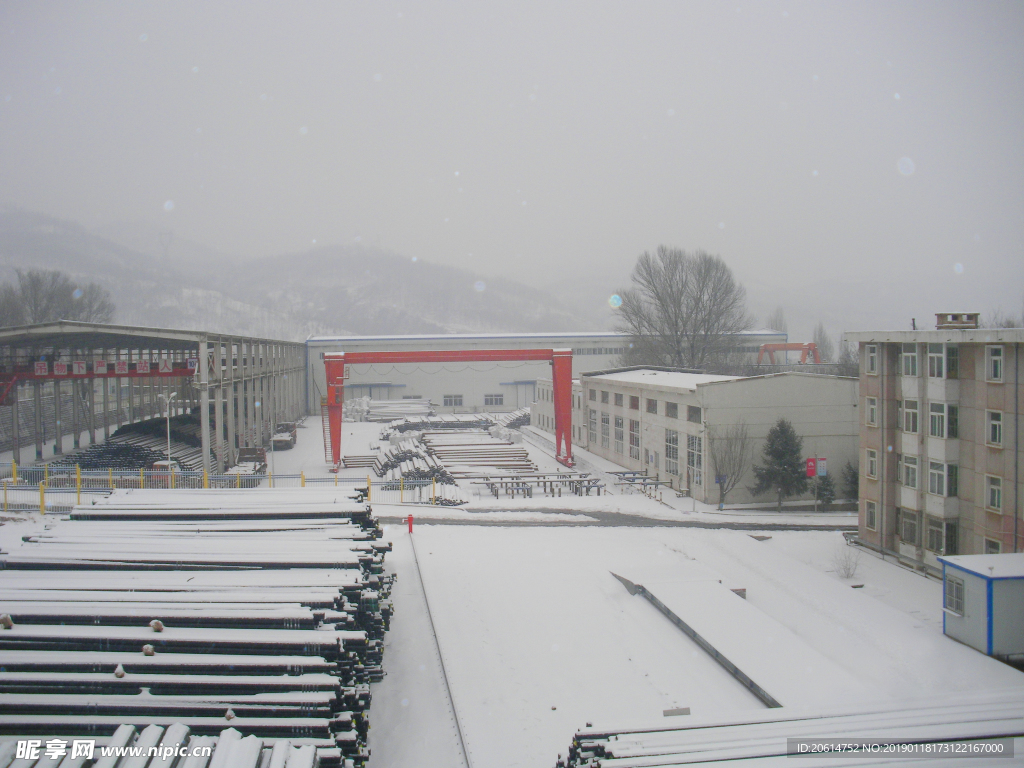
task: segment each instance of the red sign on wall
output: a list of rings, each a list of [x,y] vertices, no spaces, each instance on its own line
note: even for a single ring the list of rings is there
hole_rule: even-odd
[[[811,477],[815,477],[817,470],[817,458],[807,458],[806,461],[806,476],[810,478]]]

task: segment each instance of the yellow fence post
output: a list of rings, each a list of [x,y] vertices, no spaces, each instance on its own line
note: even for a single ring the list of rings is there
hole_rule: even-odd
[[[169,487],[173,489],[175,486],[175,481],[174,476],[173,465],[169,465]]]
[[[273,488],[273,475],[271,471],[269,474],[268,472],[269,486],[271,488]]]
[[[304,471],[300,471],[300,477],[301,487],[305,487],[305,476]]]
[[[40,514],[45,514],[45,482],[40,482],[39,486],[40,500]]]
[[[81,476],[81,469],[79,464],[76,464],[76,502],[79,506],[81,503],[81,491],[82,487]]]
[[[209,489],[209,483],[208,472],[204,468],[203,473],[203,489]]]
[[[16,462],[12,462],[12,475],[13,481],[16,485],[18,482],[18,467]]]
[[[5,478],[3,482],[4,486],[4,512],[6,513],[8,509],[8,480]]]
[[[115,489],[114,488],[114,484],[112,467],[108,468],[109,478],[109,485],[111,490]]]
[[[371,500],[371,488],[372,488],[370,476],[367,474],[367,501],[370,502]]]
[[[240,488],[240,479],[241,473],[239,472],[237,473],[236,474],[236,488]]]
[[[337,488],[338,482],[338,474],[336,473],[334,474],[335,480],[334,484]]]
[[[140,488],[145,488],[145,483],[144,470],[141,466],[139,471],[140,479]]]
[[[431,504],[434,505],[436,504],[436,476],[432,480]]]

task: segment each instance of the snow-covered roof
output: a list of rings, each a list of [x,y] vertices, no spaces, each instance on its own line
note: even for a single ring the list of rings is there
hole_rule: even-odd
[[[602,381],[625,384],[638,384],[644,386],[657,386],[678,389],[695,390],[698,385],[715,382],[734,380],[742,377],[707,374],[687,373],[672,371],[663,371],[648,369],[633,370],[587,376],[588,379],[598,379]]]
[[[565,339],[626,341],[630,334],[606,331],[578,331],[571,332],[488,333],[415,334],[397,335],[351,336],[310,336],[307,340],[308,344],[347,342],[385,341],[392,342],[438,340],[480,340],[493,339],[510,340]],[[756,336],[786,336],[784,332],[767,329],[745,331],[737,335],[741,337]]]
[[[1024,578],[1024,553],[1006,553],[986,555],[964,555],[940,557],[939,561],[962,570],[992,579]]]

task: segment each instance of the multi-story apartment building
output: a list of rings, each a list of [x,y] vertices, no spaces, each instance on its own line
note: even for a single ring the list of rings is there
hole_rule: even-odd
[[[848,333],[847,338],[859,344],[860,464],[860,503],[859,536],[867,545],[893,552],[910,565],[938,568],[937,555],[987,554],[1024,551],[1020,496],[1022,477],[1020,410],[1022,389],[1020,355],[1024,329],[979,329],[977,313],[945,313],[937,315],[936,330]]]
[[[719,497],[717,479],[726,471],[715,465],[711,441],[716,436],[728,441],[736,428],[745,424],[750,459],[744,468],[745,476],[727,497],[732,504],[771,499],[771,495],[754,498],[747,488],[755,483],[750,465],[762,462],[762,451],[767,433],[780,417],[789,420],[803,440],[805,457],[827,458],[830,474],[837,476],[848,461],[856,462],[857,443],[856,378],[791,372],[749,377],[724,376],[655,368],[626,368],[586,373],[573,384],[573,443],[626,469],[641,470],[670,482],[674,488],[686,490],[701,502],[716,503]],[[537,381],[537,400],[531,407],[533,426],[551,432],[555,426],[550,379]]]

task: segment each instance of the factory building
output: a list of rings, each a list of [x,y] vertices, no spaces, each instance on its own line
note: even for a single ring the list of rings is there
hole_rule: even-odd
[[[825,458],[827,470],[836,479],[847,462],[856,463],[858,434],[856,378],[789,372],[750,377],[732,377],[654,368],[629,368],[587,373],[574,383],[573,400],[574,444],[630,470],[645,470],[651,475],[670,481],[674,488],[691,491],[697,500],[713,504],[719,501],[718,479],[725,473],[715,462],[711,442],[718,438],[720,446],[735,438],[741,425],[745,424],[751,461],[746,462],[745,474],[727,496],[727,503],[736,504],[765,500],[753,497],[747,488],[755,483],[750,465],[759,462],[768,431],[781,417],[789,420],[802,440],[805,457]],[[533,409],[532,425],[550,432],[554,421],[550,380],[538,382],[538,400]]]

